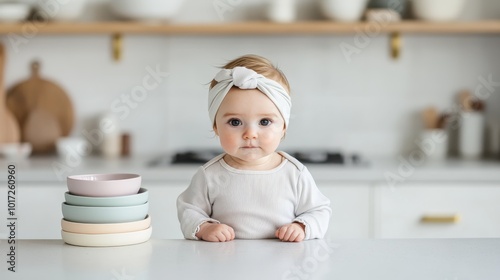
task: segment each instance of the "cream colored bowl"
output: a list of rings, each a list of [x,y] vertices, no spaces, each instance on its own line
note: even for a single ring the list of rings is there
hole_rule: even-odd
[[[150,239],[152,232],[152,227],[146,228],[148,229],[138,231],[122,233],[106,234],[83,234],[67,232],[63,230],[61,232],[62,238],[65,243],[72,245],[88,247],[98,247],[119,246],[130,245],[142,243],[147,241]]]
[[[74,233],[85,234],[102,234],[121,233],[138,231],[148,229],[151,225],[151,218],[149,215],[143,220],[132,222],[122,223],[100,224],[83,223],[79,223],[68,221],[64,219],[61,220],[61,226],[63,231]]]
[[[102,197],[121,196],[137,194],[141,185],[141,176],[136,174],[89,174],[87,175],[76,175],[67,177],[67,186],[70,193],[75,195],[97,197]]]

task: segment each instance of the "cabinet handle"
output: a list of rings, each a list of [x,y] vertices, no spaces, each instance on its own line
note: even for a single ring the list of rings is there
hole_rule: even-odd
[[[114,34],[112,37],[112,49],[113,59],[116,61],[120,61],[122,57],[123,47],[123,38],[122,34],[121,34],[117,33],[119,34]]]
[[[390,34],[390,39],[391,53],[391,57],[395,60],[399,59],[400,55],[401,55],[402,41],[402,40],[401,36],[399,32],[395,32]]]
[[[454,214],[450,215],[425,215],[421,217],[421,222],[424,223],[430,223],[449,224],[454,224],[458,223],[461,219],[461,216],[458,214]]]

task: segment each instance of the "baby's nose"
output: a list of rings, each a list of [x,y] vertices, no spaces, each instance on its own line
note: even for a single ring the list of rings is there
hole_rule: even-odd
[[[252,139],[257,138],[258,132],[257,128],[256,128],[253,126],[247,126],[243,134],[243,138],[246,139]]]

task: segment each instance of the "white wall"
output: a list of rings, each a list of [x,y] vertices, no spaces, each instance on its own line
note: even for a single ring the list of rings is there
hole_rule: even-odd
[[[404,35],[404,45],[401,60],[390,60],[388,53],[388,39],[386,35],[375,36],[349,61],[338,46],[345,44],[354,44],[357,35],[327,36],[175,36],[171,37],[153,36],[125,36],[124,57],[121,62],[112,62],[109,36],[42,36],[31,38],[15,51],[7,37],[1,38],[7,46],[8,58],[6,72],[6,80],[8,87],[27,77],[30,61],[36,58],[42,62],[42,74],[64,87],[75,104],[78,121],[72,135],[80,135],[90,121],[100,113],[111,110],[112,104],[123,109],[122,96],[128,95],[149,75],[147,68],[158,68],[170,74],[126,115],[120,113],[122,128],[133,133],[133,152],[137,154],[165,152],[188,147],[217,147],[217,139],[213,138],[206,111],[207,85],[217,71],[216,67],[242,54],[254,53],[266,56],[280,66],[292,83],[294,107],[290,130],[282,147],[336,148],[360,152],[369,156],[395,156],[410,148],[416,131],[421,127],[418,112],[427,105],[434,105],[443,110],[452,108],[456,93],[462,89],[474,90],[479,83],[478,78],[492,76],[494,81],[500,81],[500,35]],[[213,7],[215,1],[187,0],[175,21],[221,21]],[[483,0],[470,4],[464,19],[500,17],[500,2]],[[259,18],[259,6],[266,1],[242,1],[241,5],[224,15],[223,21],[231,21],[240,18]],[[500,86],[488,101],[489,114],[500,111]],[[302,1],[300,18],[310,18],[318,13],[317,8]],[[104,1],[94,1],[89,10],[93,10]],[[87,18],[98,17],[88,13]]]

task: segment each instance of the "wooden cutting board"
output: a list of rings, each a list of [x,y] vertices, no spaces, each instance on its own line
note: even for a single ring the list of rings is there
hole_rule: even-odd
[[[34,145],[33,150],[35,153],[40,152],[48,152],[54,149],[55,142],[59,136],[69,136],[74,124],[74,112],[72,103],[68,96],[61,87],[54,83],[41,77],[40,72],[41,67],[39,62],[33,62],[31,65],[31,75],[28,79],[13,86],[7,93],[7,107],[11,110],[21,127],[21,135],[22,140],[32,143],[39,138],[45,140],[43,145]],[[33,123],[34,118],[32,114],[34,111],[36,115],[45,116],[45,119],[50,121],[40,123],[41,127],[36,127],[38,122]],[[51,131],[54,132],[50,135],[46,134]],[[40,134],[46,131],[45,135]],[[56,125],[60,129],[55,129]],[[59,131],[56,136],[55,131]]]
[[[4,73],[5,63],[6,57],[4,45],[0,43],[0,144],[5,143],[16,143],[20,141],[20,131],[19,126],[15,118],[6,106],[5,96]]]

